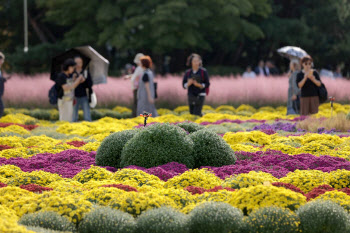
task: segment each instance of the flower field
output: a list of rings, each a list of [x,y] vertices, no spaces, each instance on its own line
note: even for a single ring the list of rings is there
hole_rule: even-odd
[[[238,106],[242,104],[249,104],[259,106],[273,105],[274,106],[283,105],[287,102],[288,86],[288,76],[281,76],[270,78],[261,77],[254,79],[245,79],[240,76],[213,76],[210,76],[210,94],[206,99],[206,103],[212,106],[218,106],[224,104],[228,104]],[[49,74],[40,74],[29,76],[14,74],[10,80],[5,84],[5,91],[3,99],[5,106],[19,108],[23,107],[28,108],[52,108],[48,100],[48,91],[54,83],[49,78]],[[126,106],[131,106],[132,100],[132,93],[130,81],[122,78],[115,78],[109,77],[106,84],[93,85],[93,88],[98,100],[97,105],[98,108],[112,108],[117,105]],[[182,76],[171,75],[164,76],[157,76],[156,80],[158,84],[158,98],[156,102],[156,107],[174,108],[178,106],[187,104],[187,98],[186,91],[182,86]],[[327,88],[329,96],[334,96],[338,102],[347,103],[350,99],[348,92],[350,88],[350,81],[345,79],[337,79],[333,80],[322,76],[322,80],[325,84]]]
[[[257,109],[249,105],[242,105],[236,108],[225,104],[215,108],[204,106],[205,115],[201,117],[190,115],[187,106],[179,106],[173,110],[158,109],[160,117],[148,119],[148,127],[143,127],[143,117],[118,119],[107,116],[92,122],[73,123],[48,121],[58,113],[52,110],[48,113],[48,120],[35,118],[28,110],[6,109],[7,116],[0,118],[0,232],[192,232],[350,232],[350,134],[349,117],[350,105],[335,104],[333,113],[329,103],[321,105],[319,113],[310,118],[295,116],[286,116],[286,107],[262,107]],[[131,111],[123,107],[115,107],[112,112],[122,115]]]

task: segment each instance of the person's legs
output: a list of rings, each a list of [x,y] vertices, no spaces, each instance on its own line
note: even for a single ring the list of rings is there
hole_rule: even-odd
[[[0,117],[2,117],[4,113],[4,107],[3,102],[1,97],[0,100]]]
[[[133,90],[133,100],[132,113],[132,117],[136,117],[137,116],[136,111],[137,113],[137,89]]]
[[[83,109],[84,115],[84,120],[87,121],[91,121],[91,117],[90,108],[88,97],[82,97],[81,100],[81,104]]]
[[[73,101],[65,101],[61,99],[58,99],[59,118],[60,121],[65,121],[72,122],[73,118]]]
[[[300,115],[308,115],[309,111],[308,97],[301,97],[300,100]]]
[[[195,115],[202,116],[202,108],[204,103],[205,97],[203,96],[199,96],[198,95],[197,100],[194,106],[193,114]]]
[[[73,107],[73,122],[78,122],[79,114],[78,115],[79,109],[79,104],[80,106],[79,102],[79,98],[78,97],[74,98],[76,99],[76,103]]]
[[[310,97],[310,112],[311,114],[315,114],[318,113],[319,101],[319,97],[317,96],[313,96],[315,97]]]
[[[188,98],[189,110],[190,114],[194,114],[195,99],[197,97],[192,96],[188,96]]]

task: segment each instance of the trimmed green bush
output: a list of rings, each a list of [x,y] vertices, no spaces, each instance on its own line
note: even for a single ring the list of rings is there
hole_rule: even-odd
[[[114,133],[105,138],[98,149],[95,157],[96,165],[101,166],[109,166],[118,168],[120,165],[120,159],[122,151],[124,146],[138,131],[139,130],[124,130],[126,131],[122,131]]]
[[[240,233],[242,228],[244,227],[243,216],[242,211],[234,207],[229,204],[220,202],[206,202],[195,207],[190,213],[189,218],[190,232],[193,233]]]
[[[189,168],[193,168],[194,164],[193,151],[193,142],[181,128],[170,124],[154,124],[143,129],[127,142],[123,149],[121,159],[121,167],[132,165],[142,166],[148,168],[153,167],[171,162],[176,162],[184,164]]]
[[[76,228],[74,224],[67,218],[58,214],[58,213],[50,211],[42,211],[44,212],[39,212],[27,214],[22,216],[18,223],[22,225],[29,226],[38,227],[52,230],[61,231],[76,231]]]
[[[135,232],[136,224],[135,220],[130,214],[117,210],[113,209],[109,207],[100,207],[102,208],[97,208],[86,214],[83,218],[79,225],[78,232],[81,233],[113,233],[131,233]]]
[[[57,231],[44,228],[39,227],[27,226],[26,225],[26,229],[32,231],[39,233],[70,233],[73,231]]]
[[[331,201],[321,200],[315,200],[304,205],[300,207],[297,211],[297,215],[299,216],[301,224],[300,223],[300,228],[302,232],[313,233],[342,233],[347,232],[349,225],[349,217],[346,211],[339,205]]]
[[[50,112],[47,110],[39,109],[35,109],[31,111],[30,112],[29,116],[36,118],[36,119],[45,120],[50,120],[51,116]]]
[[[180,127],[190,133],[192,133],[205,128],[205,127],[196,123],[190,122],[183,122],[176,125],[176,126]]]
[[[236,161],[236,156],[234,152],[231,148],[220,136],[213,132],[209,130],[200,130],[189,135],[192,140],[194,144],[194,149],[195,167],[208,166],[220,167],[226,165],[234,164]]]
[[[147,211],[143,213],[138,217],[137,224],[137,231],[135,232],[150,233],[189,233],[188,218],[185,214],[181,213],[174,209],[170,207],[159,207],[161,208],[152,209]]]
[[[245,220],[245,227],[244,232],[249,233],[257,233],[255,232],[264,233],[295,233],[300,232],[298,227],[300,223],[298,216],[293,212],[287,209],[282,208],[278,207],[264,207],[255,211],[248,216]]]

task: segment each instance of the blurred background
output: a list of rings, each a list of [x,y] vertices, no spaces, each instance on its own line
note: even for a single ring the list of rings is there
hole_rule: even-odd
[[[74,46],[90,45],[110,61],[109,76],[121,76],[126,63],[131,63],[136,52],[141,52],[151,55],[154,61],[157,74],[176,74],[184,71],[186,58],[192,51],[203,55],[204,65],[212,75],[228,75],[241,73],[249,66],[255,67],[260,60],[271,60],[282,73],[288,71],[288,60],[278,55],[276,49],[286,45],[294,45],[305,49],[314,59],[315,67],[335,70],[339,66],[344,77],[350,77],[350,2],[346,0],[213,0],[90,0],[0,0],[0,50],[6,54],[6,62],[4,68],[8,71],[14,73],[35,74],[49,71],[51,58],[56,54]],[[28,51],[24,53],[24,2],[27,2],[28,26]]]

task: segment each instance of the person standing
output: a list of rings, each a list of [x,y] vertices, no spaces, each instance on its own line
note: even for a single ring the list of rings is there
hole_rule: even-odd
[[[187,70],[184,76],[182,84],[183,84],[183,88],[188,89],[188,101],[190,113],[195,115],[202,116],[202,108],[205,100],[206,92],[210,86],[209,77],[208,73],[205,68],[202,67],[202,60],[200,55],[192,53],[188,58],[186,65],[191,67],[191,69]]]
[[[74,90],[79,84],[84,82],[85,80],[82,75],[75,79],[69,77],[73,74],[76,64],[73,59],[68,59],[64,61],[62,68],[63,71],[57,75],[57,77],[55,80],[58,100],[59,120],[64,121],[73,122],[73,106]]]
[[[289,81],[288,92],[287,111],[287,115],[299,114],[300,110],[300,90],[296,82],[297,75],[300,71],[300,64],[298,60],[294,59],[290,61]]]
[[[253,73],[251,66],[247,66],[246,71],[242,74],[242,78],[256,78],[256,75],[254,71]]]
[[[257,67],[255,68],[254,72],[255,72],[257,76],[266,76],[266,73],[264,68],[265,64],[263,60],[260,60]]]
[[[80,57],[76,57],[75,56],[74,61],[76,64],[75,68],[75,72],[77,76],[81,76],[83,77],[85,81],[77,86],[74,91],[75,97],[75,103],[73,111],[73,122],[77,122],[79,117],[78,113],[79,111],[80,105],[83,110],[83,114],[85,122],[86,121],[91,121],[91,116],[89,102],[91,102],[92,86],[93,85],[92,80],[90,74],[87,70],[83,70],[83,59]]]
[[[137,115],[143,114],[144,112],[151,113],[153,118],[154,117],[158,116],[158,114],[156,108],[154,104],[155,98],[155,93],[154,76],[152,70],[150,69],[152,66],[152,61],[150,57],[148,56],[144,56],[140,58],[140,60],[141,66],[143,70],[143,74],[139,82],[138,81],[137,100]]]
[[[140,58],[145,56],[143,55],[145,54],[139,53],[135,55],[134,62],[137,66],[132,75],[130,77],[129,75],[125,78],[131,78],[131,83],[133,91],[133,100],[132,113],[132,117],[136,117],[137,116],[136,111],[137,113],[137,101],[138,103],[137,96],[138,88],[140,79],[144,72],[144,71],[141,64]]]
[[[4,85],[5,83],[10,77],[5,78],[3,75],[1,68],[3,64],[5,61],[5,56],[1,51],[0,53],[0,117],[2,117],[4,113],[4,105],[2,99],[2,97],[4,93]]]
[[[297,74],[297,78],[296,83],[297,81],[298,86],[301,90],[300,107],[300,115],[308,115],[318,113],[319,102],[318,89],[321,85],[321,81],[319,75],[316,71],[312,69],[313,60],[310,56],[306,56],[301,59],[302,71]]]

